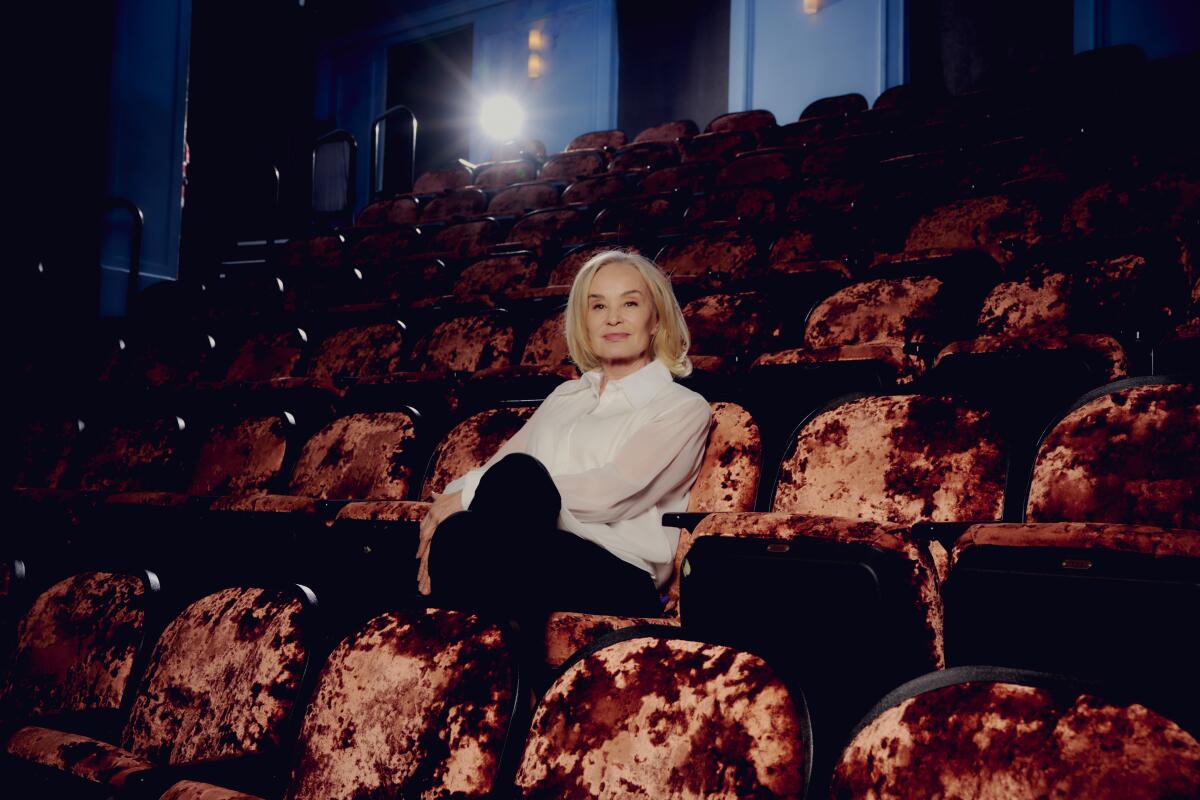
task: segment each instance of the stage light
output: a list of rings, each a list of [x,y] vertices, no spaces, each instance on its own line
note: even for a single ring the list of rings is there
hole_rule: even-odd
[[[483,103],[480,119],[482,130],[491,138],[503,141],[519,137],[522,127],[524,114],[519,104],[512,97],[500,95],[490,98]]]

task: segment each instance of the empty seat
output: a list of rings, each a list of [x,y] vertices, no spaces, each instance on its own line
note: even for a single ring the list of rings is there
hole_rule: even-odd
[[[414,228],[403,228],[393,231],[368,234],[356,242],[351,249],[348,258],[351,267],[366,271],[380,271],[409,255],[420,240],[420,232]]]
[[[676,191],[692,194],[707,190],[712,184],[719,165],[711,162],[690,162],[676,166],[670,166],[651,172],[642,181],[642,193],[647,194],[655,194]]]
[[[682,311],[690,337],[689,357],[696,373],[715,375],[728,375],[750,364],[759,353],[773,349],[771,343],[780,333],[771,322],[773,315],[765,296],[755,292],[711,294],[691,300],[683,306]]]
[[[683,141],[680,146],[683,162],[708,161],[720,161],[727,162],[740,153],[755,149],[757,144],[755,136],[751,131],[731,129],[723,132],[709,132]]]
[[[471,188],[464,188],[449,191],[431,199],[421,209],[421,223],[442,222],[457,219],[469,219],[486,213],[488,206],[488,197],[481,189]]]
[[[183,417],[171,416],[141,419],[121,416],[109,419],[95,417],[83,431],[73,452],[67,485],[89,493],[108,493],[157,490],[170,491],[181,489],[187,479],[187,456],[192,435]]]
[[[473,184],[478,187],[486,189],[500,189],[514,184],[532,181],[537,178],[539,164],[535,159],[524,158],[508,161],[489,162],[477,165]]]
[[[534,139],[516,139],[503,142],[495,146],[492,155],[492,161],[501,161],[516,160],[526,156],[540,162],[546,159],[546,150],[545,145],[542,141]]]
[[[516,222],[509,233],[508,243],[539,254],[551,253],[566,245],[577,244],[585,240],[589,234],[592,216],[578,209],[563,208],[561,209],[548,209],[527,214]],[[563,201],[567,201],[567,196],[564,192]]]
[[[716,796],[776,798],[802,798],[807,782],[808,729],[803,697],[789,691],[766,663],[755,656],[719,646],[673,638],[660,632],[614,642],[585,656],[567,668],[540,701],[516,779],[517,798],[641,796],[695,798]]]
[[[510,364],[514,355],[514,333],[511,323],[501,314],[473,314],[453,317],[439,323],[417,341],[411,354],[410,365],[415,370],[428,373],[453,372],[470,372],[491,367],[506,366]]]
[[[925,676],[899,687],[876,705],[859,726],[837,763],[831,785],[831,797],[873,797],[887,800],[920,796],[995,798],[1075,797],[1106,798],[1195,796],[1200,790],[1200,743],[1175,722],[1136,702],[1107,700],[1092,688],[1043,674],[989,667],[963,667]]]
[[[497,402],[510,398],[538,399],[546,397],[560,382],[578,377],[578,370],[570,358],[565,332],[565,310],[560,308],[545,316],[529,334],[524,343],[520,360],[515,367],[497,367],[476,371],[471,377],[472,383],[465,392],[475,399],[493,400]]]
[[[429,255],[449,259],[466,260],[483,257],[492,246],[503,241],[503,230],[496,221],[489,218],[470,222],[466,222],[446,227],[434,236],[428,248]]]
[[[695,198],[689,206],[685,215],[685,223],[688,228],[713,228],[720,229],[735,226],[757,226],[768,227],[777,223],[779,210],[776,194],[772,189],[760,187],[739,187],[706,191]]]
[[[803,118],[794,122],[774,128],[767,128],[759,131],[760,146],[767,147],[798,148],[818,146],[829,142],[842,134],[846,127],[845,118],[840,115]]]
[[[559,186],[553,183],[541,182],[514,185],[497,193],[488,204],[487,213],[494,216],[519,216],[535,210],[557,206],[559,202]]]
[[[735,158],[719,172],[716,185],[723,188],[759,187],[771,184],[788,183],[803,177],[802,166],[805,156],[803,151],[792,149],[766,149],[742,154]]]
[[[298,591],[270,591],[258,588],[226,589],[198,600],[182,611],[163,631],[150,657],[118,745],[46,727],[28,726],[17,730],[4,745],[7,753],[19,760],[67,773],[87,782],[118,789],[130,782],[134,774],[162,767],[253,757],[268,758],[278,754],[308,666],[312,622],[307,613],[312,601]]]
[[[761,355],[754,364],[755,369],[764,371],[787,365],[836,365],[846,383],[838,383],[840,389],[867,388],[882,381],[898,385],[909,383],[925,373],[926,363],[917,351],[925,342],[942,340],[946,335],[944,326],[952,298],[942,279],[928,276],[918,278],[878,279],[859,282],[839,290],[821,302],[809,313],[804,332],[804,346]]]
[[[678,120],[657,125],[647,128],[638,133],[632,143],[637,144],[645,142],[674,142],[679,139],[694,136],[700,132],[696,123],[690,120]]]
[[[580,180],[567,187],[562,196],[562,204],[581,204],[588,205],[601,203],[614,199],[629,196],[633,191],[633,185],[626,175],[604,175]]]
[[[164,325],[156,329],[135,330],[131,334],[122,336],[109,362],[99,376],[98,383],[111,392],[135,392],[150,389],[182,389],[192,387],[210,374],[222,348],[217,338],[202,327]]]
[[[41,593],[18,622],[15,647],[0,685],[0,729],[9,730],[21,722],[62,717],[68,722],[71,714],[117,714],[129,688],[138,679],[135,670],[158,585],[155,576],[90,571],[65,578]]]
[[[597,215],[593,224],[592,231],[597,240],[611,239],[619,243],[640,237],[653,237],[667,233],[678,228],[686,207],[685,199],[669,193],[614,202]]]
[[[702,235],[684,238],[665,245],[655,260],[662,270],[671,277],[673,283],[687,282],[721,284],[746,280],[754,277],[758,259],[757,247],[751,237],[736,233]]]
[[[419,195],[435,194],[446,191],[462,188],[471,184],[473,176],[469,168],[460,164],[442,169],[428,171],[417,178],[414,184],[413,193]]]
[[[804,109],[800,116],[801,121],[808,118],[836,115],[845,115],[867,110],[868,106],[866,99],[860,94],[851,93],[842,95],[826,97],[810,102]]]
[[[677,164],[679,160],[679,150],[672,144],[653,141],[628,145],[619,149],[612,155],[608,169],[613,172],[638,171],[647,172]]]
[[[563,180],[572,181],[591,176],[601,174],[607,170],[608,158],[603,150],[590,149],[570,151],[552,156],[542,165],[539,176],[543,180]]]
[[[460,300],[482,297],[503,297],[533,287],[539,271],[538,260],[529,252],[519,252],[482,259],[471,264],[460,274],[453,287],[453,295]]]
[[[845,254],[849,247],[848,241],[849,233],[831,220],[822,220],[803,227],[797,226],[785,229],[772,245],[768,258],[768,269],[775,275],[796,278],[823,278],[827,283],[839,279],[851,279],[852,273]]]
[[[232,361],[227,368],[222,379],[225,384],[250,383],[269,381],[273,379],[290,377],[296,372],[309,348],[309,335],[303,327],[280,331],[261,331],[250,336],[241,345]]]
[[[499,769],[518,695],[517,672],[508,633],[469,614],[431,609],[378,616],[337,646],[326,661],[300,730],[298,748],[284,794],[289,800],[375,796],[492,796],[504,778]],[[183,781],[169,788],[162,800],[256,800],[245,794],[194,781]]]
[[[375,375],[395,373],[403,370],[407,330],[402,321],[392,319],[384,321],[364,321],[333,330],[323,337],[316,347],[307,369],[308,382],[328,385]],[[301,381],[276,381],[281,387],[300,385]]]
[[[420,216],[420,202],[415,196],[403,196],[391,199],[375,201],[363,208],[356,221],[356,227],[376,227],[410,225],[416,224]]]
[[[327,269],[335,268],[341,264],[346,251],[346,238],[341,235],[328,235],[289,240],[277,250],[277,259],[280,267],[286,271],[291,272],[312,268]]]
[[[762,109],[739,112],[732,112],[721,115],[709,122],[705,129],[705,133],[718,133],[744,131],[756,131],[776,125],[776,118],[772,112]]]
[[[615,149],[626,144],[627,140],[626,134],[621,130],[615,130],[596,131],[582,134],[573,138],[566,148],[565,152],[605,148]]]

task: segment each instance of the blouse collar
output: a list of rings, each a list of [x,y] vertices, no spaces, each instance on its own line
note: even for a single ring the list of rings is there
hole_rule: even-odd
[[[609,381],[605,391],[610,391],[614,386],[618,387],[633,406],[638,409],[645,407],[665,385],[673,382],[673,377],[667,367],[658,359],[653,359],[650,363],[621,379]],[[596,368],[583,374],[582,379],[594,396],[599,397],[599,384],[602,377],[602,368]]]

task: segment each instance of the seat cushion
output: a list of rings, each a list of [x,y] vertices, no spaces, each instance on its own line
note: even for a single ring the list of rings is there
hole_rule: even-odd
[[[169,788],[165,793],[160,796],[160,800],[261,800],[261,798],[210,784],[196,781],[180,781]]]
[[[117,746],[89,737],[36,726],[28,726],[17,731],[10,737],[5,747],[6,752],[17,758],[46,767],[54,768],[92,782],[118,787],[123,785],[129,773],[152,768],[153,764]]]

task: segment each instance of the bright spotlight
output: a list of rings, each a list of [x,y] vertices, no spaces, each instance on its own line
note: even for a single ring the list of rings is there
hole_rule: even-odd
[[[490,98],[483,103],[480,120],[483,131],[491,138],[503,141],[519,137],[524,119],[524,113],[519,104],[511,97],[502,95]]]

